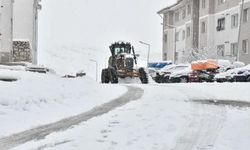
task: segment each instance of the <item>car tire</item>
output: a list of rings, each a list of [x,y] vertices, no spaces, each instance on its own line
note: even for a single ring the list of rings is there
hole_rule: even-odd
[[[246,81],[249,82],[250,82],[250,77],[249,75]]]
[[[180,83],[188,83],[188,78],[186,77],[180,77]]]

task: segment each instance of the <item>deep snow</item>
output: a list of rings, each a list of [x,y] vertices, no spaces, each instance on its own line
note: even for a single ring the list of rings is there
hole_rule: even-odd
[[[111,112],[99,117],[94,118],[70,129],[66,131],[51,134],[43,140],[37,141],[32,141],[15,148],[16,150],[29,149],[56,149],[60,150],[79,149],[108,150],[112,149],[123,150],[132,150],[145,149],[143,150],[161,149],[172,150],[170,149],[181,150],[184,146],[188,149],[196,149],[233,150],[237,149],[241,150],[246,149],[250,146],[248,141],[250,140],[250,108],[241,108],[229,106],[222,106],[210,105],[192,102],[192,100],[234,100],[249,101],[250,94],[248,92],[250,84],[246,83],[228,83],[222,84],[214,83],[210,84],[206,83],[200,84],[173,84],[159,85],[155,84],[147,85],[133,85],[144,89],[144,95],[140,100],[132,102]]]
[[[10,75],[19,79],[17,82],[4,82],[0,81],[1,94],[0,95],[0,116],[1,124],[0,137],[6,136],[18,132],[32,128],[36,126],[56,121],[66,117],[78,114],[91,109],[96,106],[104,103],[118,97],[128,90],[124,87],[119,86],[101,85],[92,80],[87,77],[71,79],[63,78],[54,74],[45,74],[33,73],[22,71],[16,71],[4,70],[0,72],[0,76],[5,75]]]

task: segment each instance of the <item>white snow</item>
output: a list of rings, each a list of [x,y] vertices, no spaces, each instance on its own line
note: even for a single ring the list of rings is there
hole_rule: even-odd
[[[0,70],[0,76],[5,75],[20,79],[16,82],[4,82],[0,81],[1,94],[0,95],[0,117],[1,123],[0,137],[1,137],[32,128],[36,126],[56,121],[69,116],[75,115],[88,110],[120,96],[126,91],[126,88],[120,86],[102,85],[96,83],[87,77],[71,79],[63,78],[57,75],[49,74],[43,74],[20,71]]]
[[[32,141],[15,148],[15,150],[25,150],[42,148],[52,150],[76,150],[74,149],[109,150],[113,149],[122,150],[141,150],[164,149],[169,150],[173,149],[182,150],[187,147],[195,149],[203,147],[218,150],[233,150],[237,149],[242,150],[248,149],[250,137],[250,109],[224,106],[208,105],[192,102],[189,100],[224,100],[249,101],[250,93],[248,92],[250,87],[250,83],[226,83],[222,84],[214,83],[210,84],[206,83],[198,84],[195,83],[191,84],[175,84],[159,85],[155,84],[147,85],[136,85],[144,90],[144,95],[140,100],[132,102],[122,107],[116,109],[102,116],[94,118],[90,120],[63,132],[54,133],[39,141]]]

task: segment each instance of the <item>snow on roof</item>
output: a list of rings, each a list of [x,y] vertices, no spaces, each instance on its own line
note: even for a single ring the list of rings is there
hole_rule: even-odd
[[[158,14],[162,14],[168,11],[176,6],[178,6],[180,4],[182,4],[180,3],[184,0],[177,0],[177,2],[176,3],[164,8],[157,12]]]

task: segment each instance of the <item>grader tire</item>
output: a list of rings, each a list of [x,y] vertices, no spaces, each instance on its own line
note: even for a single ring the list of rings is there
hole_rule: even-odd
[[[148,84],[148,76],[144,68],[139,68],[140,79],[142,84]]]
[[[101,82],[106,84],[109,83],[109,74],[108,69],[103,69],[101,75]]]

